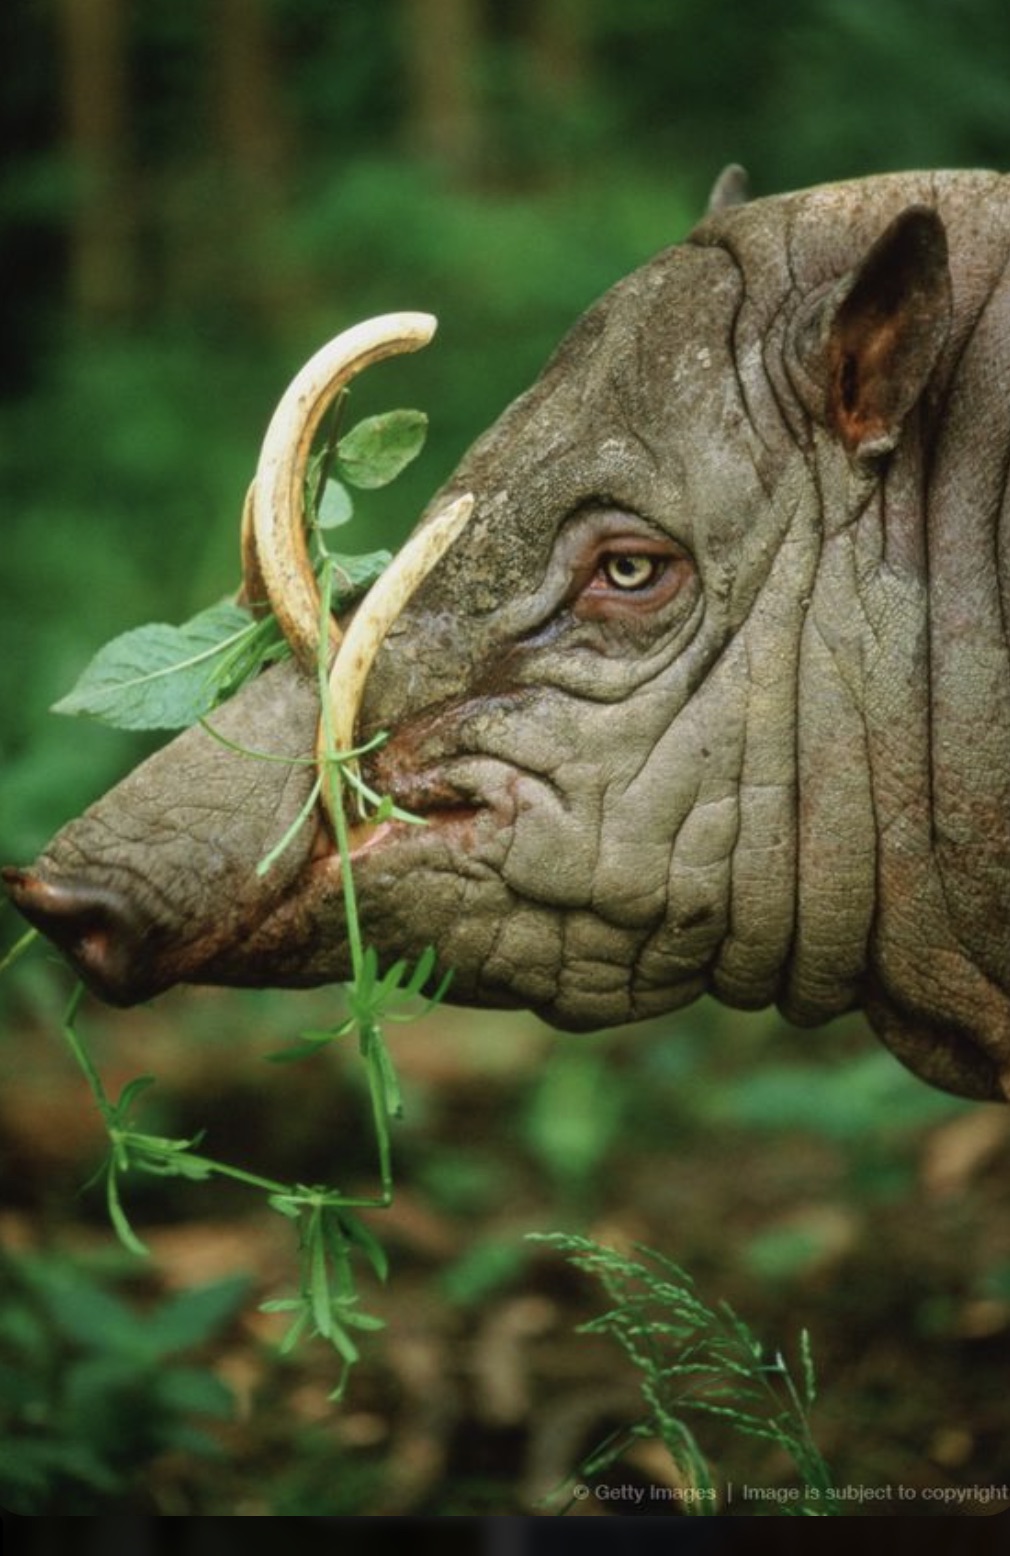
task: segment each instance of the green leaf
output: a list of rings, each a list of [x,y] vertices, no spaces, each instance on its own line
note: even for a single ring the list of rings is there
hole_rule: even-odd
[[[417,996],[430,977],[434,969],[436,960],[436,953],[434,947],[430,945],[425,948],[417,962],[409,980],[402,991],[405,996],[412,998]]]
[[[355,1028],[356,1023],[351,1016],[331,1028],[323,1030],[309,1030],[302,1033],[295,1039],[295,1043],[302,1042],[308,1045],[313,1052],[319,1048],[333,1041],[349,1035]]]
[[[137,1256],[147,1257],[149,1249],[134,1232],[124,1211],[119,1196],[117,1173],[110,1161],[107,1173],[106,1190],[106,1200],[109,1217],[117,1236],[124,1247]]]
[[[123,1159],[131,1168],[161,1176],[180,1176],[200,1182],[212,1175],[216,1165],[207,1158],[192,1154],[192,1148],[202,1142],[202,1133],[188,1139],[175,1139],[152,1135],[133,1130],[115,1131],[113,1140],[124,1154]]]
[[[347,1327],[369,1332],[379,1332],[387,1327],[385,1320],[373,1315],[361,1312],[345,1304],[341,1310],[341,1323]]]
[[[37,1260],[24,1271],[61,1335],[89,1351],[95,1351],[107,1357],[114,1353],[120,1356],[136,1344],[143,1333],[143,1323],[125,1302],[71,1263]]]
[[[385,1283],[388,1277],[388,1259],[384,1249],[372,1233],[359,1218],[346,1215],[341,1219],[347,1236],[364,1254],[378,1278]]]
[[[325,1244],[317,1229],[310,1251],[308,1263],[309,1295],[314,1323],[318,1332],[329,1339],[333,1331],[333,1320]]]
[[[91,716],[123,729],[180,729],[197,721],[265,662],[283,652],[274,622],[258,622],[234,603],[223,601],[199,614],[180,627],[156,622],[123,634],[104,646],[89,664],[71,692],[54,705],[53,712]]]
[[[223,1419],[232,1417],[235,1407],[235,1398],[230,1389],[215,1375],[201,1368],[176,1365],[161,1372],[154,1389],[154,1402],[167,1412],[182,1414],[197,1413]]]
[[[345,1362],[349,1365],[354,1365],[359,1359],[359,1351],[342,1325],[334,1323],[331,1333],[327,1337]]]
[[[342,477],[351,485],[363,489],[378,488],[390,483],[420,452],[426,438],[428,419],[424,413],[416,410],[396,410],[364,419],[340,439],[336,463]]]
[[[327,1402],[334,1404],[341,1404],[345,1397],[350,1376],[351,1363],[345,1362],[338,1384],[327,1396]]]
[[[151,1147],[152,1155],[146,1159],[142,1157],[136,1164],[138,1168],[156,1175],[180,1177],[192,1181],[203,1182],[214,1176],[215,1164],[207,1159],[189,1154],[187,1141],[169,1142]]]
[[[352,498],[343,483],[330,477],[326,482],[315,516],[316,525],[322,529],[336,528],[346,523],[352,518],[354,510]]]
[[[303,1307],[301,1311],[287,1330],[279,1345],[279,1351],[281,1355],[287,1355],[293,1350],[309,1325],[309,1314],[307,1309]]]
[[[16,1492],[23,1489],[41,1493],[43,1503],[51,1497],[53,1484],[62,1476],[105,1492],[114,1493],[124,1488],[124,1478],[103,1461],[89,1446],[78,1443],[57,1441],[51,1438],[36,1438],[17,1443],[7,1436],[0,1468],[0,1483],[6,1508],[27,1513],[37,1510],[23,1505],[20,1509],[15,1499]]]
[[[147,1344],[155,1355],[164,1356],[201,1344],[222,1329],[239,1311],[248,1293],[250,1282],[245,1275],[237,1275],[224,1278],[202,1286],[187,1289],[167,1299],[147,1315]]]
[[[115,1111],[119,1120],[124,1119],[139,1096],[156,1083],[156,1077],[149,1075],[143,1075],[133,1079],[125,1084],[115,1105]]]
[[[381,1014],[383,1006],[395,993],[399,992],[401,982],[407,972],[408,966],[406,960],[400,959],[393,963],[377,981],[374,994],[374,1001],[377,1011]]]
[[[276,1194],[268,1196],[268,1202],[269,1206],[290,1220],[297,1221],[302,1213],[302,1202],[296,1196]]]
[[[399,1120],[403,1115],[403,1104],[397,1074],[391,1057],[381,1036],[377,1032],[374,1047],[374,1062],[377,1066],[387,1117]]]
[[[333,568],[332,604],[335,610],[342,611],[354,600],[367,591],[391,562],[393,554],[386,549],[358,555],[346,555],[331,553],[328,558]]]
[[[270,1053],[266,1057],[267,1061],[274,1064],[284,1064],[298,1062],[313,1057],[336,1038],[338,1033],[333,1030],[316,1034],[305,1034],[299,1039],[295,1039],[288,1048]]]

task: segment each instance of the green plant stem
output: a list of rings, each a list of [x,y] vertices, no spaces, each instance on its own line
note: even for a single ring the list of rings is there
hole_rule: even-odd
[[[187,1149],[185,1153],[185,1161],[193,1166],[205,1169],[208,1174],[212,1173],[270,1193],[292,1195],[291,1187],[231,1165],[207,1157]],[[158,1139],[126,1128],[112,1132],[114,1143],[120,1143],[128,1148],[131,1144],[137,1149],[155,1152],[161,1143]]]
[[[77,1031],[75,1023],[86,989],[81,982],[73,992],[63,1019],[62,1031],[74,1057],[85,1077],[105,1124],[114,1155],[126,1164],[132,1156],[147,1155],[149,1170],[156,1171],[154,1160],[184,1160],[190,1166],[261,1190],[272,1195],[282,1195],[296,1203],[308,1206],[356,1209],[361,1208],[386,1208],[390,1197],[388,1154],[385,1158],[382,1196],[347,1196],[336,1190],[294,1187],[187,1149],[180,1150],[179,1142],[148,1134],[124,1125],[119,1118],[117,1107],[108,1096],[99,1073]],[[373,1088],[373,1106],[377,1105]]]
[[[361,1051],[366,1063],[370,1096],[378,1150],[382,1206],[387,1209],[393,1199],[392,1156],[389,1134],[385,1081],[382,1071],[380,1047],[383,1041],[381,1033],[377,1027],[370,1024],[363,1029],[361,1036]]]
[[[322,788],[322,779],[317,777],[303,805],[293,821],[276,845],[259,860],[256,869],[257,876],[262,877],[268,872],[279,857],[288,849],[295,837],[305,824],[319,800]]]
[[[329,810],[341,865],[341,880],[353,981],[360,984],[364,968],[364,950],[352,870],[349,831],[343,801],[342,762],[348,758],[336,749],[329,689],[327,652],[332,593],[333,567],[327,560],[322,571],[320,597],[320,650],[318,658],[318,673],[323,737],[324,781],[328,788]],[[378,1203],[384,1208],[390,1206],[393,1197],[392,1160],[386,1094],[382,1063],[382,1035],[376,1023],[366,1023],[360,1031],[360,1047],[366,1066],[379,1161],[381,1191]]]
[[[26,931],[11,947],[0,962],[0,976],[7,972],[21,957],[40,936],[40,932],[33,928]]]
[[[78,983],[72,995],[63,1018],[62,1032],[91,1089],[111,1140],[118,1127],[115,1120],[115,1109],[106,1092],[99,1073],[76,1031],[76,1018],[85,993],[84,983]]]
[[[323,566],[320,582],[320,644],[317,665],[323,736],[324,783],[328,794],[328,810],[332,821],[341,867],[341,879],[353,979],[356,983],[361,978],[364,964],[364,952],[351,865],[351,853],[348,828],[343,802],[343,787],[340,769],[342,754],[337,751],[334,734],[328,675],[328,650],[332,594],[332,565],[327,561]]]
[[[313,514],[318,512],[330,473],[336,456],[341,425],[349,391],[345,389],[338,396],[331,410],[330,425],[319,461],[316,483],[311,505]]]

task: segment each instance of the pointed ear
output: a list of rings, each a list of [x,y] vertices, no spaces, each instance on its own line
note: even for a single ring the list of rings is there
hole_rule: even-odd
[[[729,164],[721,172],[711,190],[707,207],[707,214],[712,215],[729,208],[747,203],[750,197],[748,176],[746,170],[738,164]]]
[[[869,250],[861,264],[801,319],[794,345],[807,377],[820,381],[822,418],[850,454],[865,461],[889,453],[897,445],[904,420],[922,394],[948,336],[951,314],[951,289],[945,228],[936,211],[913,205],[896,218]]]

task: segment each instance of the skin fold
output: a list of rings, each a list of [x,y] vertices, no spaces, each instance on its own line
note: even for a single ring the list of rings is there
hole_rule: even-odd
[[[1004,1098],[1010,1088],[1010,608],[1005,486],[1010,452],[1010,191],[997,174],[893,174],[715,210],[690,236],[617,285],[577,323],[537,381],[475,445],[431,509],[472,491],[474,519],[398,617],[367,680],[358,736],[390,735],[366,763],[367,781],[428,824],[387,823],[360,837],[354,867],[364,933],[386,961],[434,945],[459,1002],[532,1007],[555,1025],[578,1030],[651,1017],[708,991],[735,1007],[778,1005],[792,1021],[813,1025],[860,1006],[884,1041],[925,1080],[968,1096]],[[293,759],[291,766],[239,756],[196,728],[172,742],[56,837],[33,867],[6,871],[10,893],[106,998],[127,1004],[181,981],[294,986],[337,980],[349,973],[337,859],[321,814],[262,877],[255,869],[309,794],[318,705],[313,677],[288,663],[268,671],[212,717],[232,742]]]

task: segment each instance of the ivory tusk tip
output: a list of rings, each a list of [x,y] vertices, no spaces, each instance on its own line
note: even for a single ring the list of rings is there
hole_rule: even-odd
[[[438,329],[438,320],[435,315],[422,311],[403,311],[379,316],[353,328],[361,331],[366,338],[380,337],[386,339],[398,339],[403,350],[413,350],[428,344]]]
[[[448,532],[447,545],[458,534],[470,519],[475,501],[473,493],[465,493],[432,516],[431,524],[439,526],[440,530]]]

